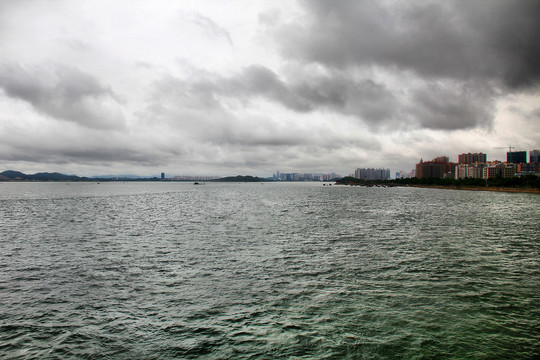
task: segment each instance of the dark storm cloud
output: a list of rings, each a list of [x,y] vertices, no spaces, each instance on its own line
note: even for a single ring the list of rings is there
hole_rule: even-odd
[[[488,126],[491,122],[494,110],[494,102],[488,90],[484,89],[479,89],[472,85],[458,86],[454,84],[443,84],[433,83],[416,90],[412,93],[412,104],[407,113],[411,115],[422,127],[427,128],[447,130],[452,130],[472,128],[479,125]]]
[[[234,75],[226,77],[220,75],[198,72],[194,78],[182,80],[171,77],[162,79],[157,85],[158,91],[155,97],[157,101],[164,98],[174,96],[175,102],[183,104],[183,109],[202,109],[206,112],[215,110],[223,111],[222,100],[227,99],[232,100],[244,105],[255,99],[260,98],[275,102],[295,112],[306,113],[323,110],[341,113],[359,118],[371,125],[376,125],[395,118],[397,110],[396,103],[394,96],[384,85],[368,79],[357,80],[338,73],[327,76],[317,75],[303,76],[296,79],[288,80],[281,77],[273,71],[261,65],[253,65],[242,69]]]
[[[274,127],[260,126],[252,129],[250,121],[242,122],[229,112],[224,104],[231,101],[244,106],[259,98],[280,104],[284,107],[297,113],[306,114],[324,111],[350,116],[366,124],[372,129],[395,129],[417,127],[445,130],[465,129],[479,126],[490,127],[494,111],[494,92],[489,88],[473,82],[439,81],[418,84],[407,89],[390,89],[385,84],[369,79],[356,79],[338,71],[333,71],[326,74],[301,74],[291,79],[283,78],[273,71],[261,65],[254,65],[242,69],[230,77],[198,71],[193,78],[181,79],[168,76],[158,83],[152,110],[154,117],[167,107],[168,117],[182,126],[197,131],[204,137],[213,135],[221,141],[245,139],[252,142],[259,141],[263,144],[289,144],[294,141],[286,132]],[[241,132],[237,126],[246,127]]]
[[[382,84],[369,79],[357,79],[337,72],[327,75],[309,75],[303,74],[281,85],[278,89],[287,89],[279,93],[282,96],[274,96],[274,98],[292,110],[305,111],[328,110],[357,117],[369,124],[377,124],[384,120],[391,120],[395,115],[395,100],[393,94]],[[252,88],[253,92],[257,93],[258,88]]]
[[[346,0],[342,1],[311,0],[301,2],[309,15],[305,21],[284,24],[277,32],[276,38],[283,55],[309,63],[314,62],[335,68],[367,66],[379,66],[411,71],[428,78],[481,79],[494,79],[511,88],[526,87],[539,84],[540,75],[540,2],[535,0],[512,1],[500,0],[430,2],[432,1],[401,2],[367,1]]]
[[[494,104],[495,92],[488,87],[469,81],[444,81],[420,82],[414,86],[392,89],[383,83],[368,79],[357,79],[345,73],[334,71],[326,75],[303,75],[286,82],[279,79],[278,75],[259,66],[255,72],[251,66],[234,80],[235,87],[225,87],[226,91],[222,96],[240,91],[246,96],[264,96],[278,102],[292,110],[300,112],[312,112],[323,110],[345,115],[358,119],[373,129],[393,129],[417,127],[445,130],[452,130],[472,128],[477,126],[490,127],[495,109]]]
[[[276,73],[263,66],[254,65],[244,69],[244,71],[234,78],[225,80],[226,84],[225,89],[235,92],[239,92],[245,95],[265,96],[273,99],[294,110],[301,111],[310,111],[309,104],[305,103],[296,94],[292,93],[286,84],[280,79]]]
[[[6,64],[0,65],[0,86],[8,96],[28,103],[37,111],[57,119],[76,123],[88,128],[103,129],[117,129],[124,126],[124,119],[119,107],[120,100],[110,89],[103,85],[95,78],[90,75],[70,66],[51,63],[33,68],[27,68],[17,64]]]

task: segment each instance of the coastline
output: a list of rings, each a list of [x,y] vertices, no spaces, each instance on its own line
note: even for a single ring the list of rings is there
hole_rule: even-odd
[[[506,192],[517,193],[525,193],[540,194],[540,189],[534,188],[525,188],[497,187],[489,186],[485,187],[463,186],[452,186],[430,185],[407,185],[407,187],[428,188],[442,189],[455,190],[480,191]]]

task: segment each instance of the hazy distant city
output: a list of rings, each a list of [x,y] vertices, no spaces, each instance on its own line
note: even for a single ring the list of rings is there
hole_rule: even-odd
[[[395,179],[414,178],[448,178],[453,179],[476,178],[486,179],[500,177],[504,178],[529,174],[540,176],[540,150],[531,150],[528,157],[529,161],[527,163],[527,151],[508,151],[506,161],[495,160],[489,161],[486,153],[459,153],[457,162],[452,162],[448,156],[441,156],[426,161],[421,158],[414,168],[409,171],[400,170],[395,173]],[[329,173],[316,173],[284,172],[276,171],[269,179],[277,181],[331,181],[343,176],[335,172]],[[390,168],[358,168],[348,175],[361,180],[388,180],[392,179]],[[186,181],[217,180],[220,176],[178,176],[166,177],[163,172],[160,177],[164,180]]]

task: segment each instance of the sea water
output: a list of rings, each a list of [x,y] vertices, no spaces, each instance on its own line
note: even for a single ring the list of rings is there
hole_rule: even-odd
[[[272,359],[276,358],[311,359],[430,359],[528,359],[540,356],[540,196],[532,194],[500,193],[431,189],[324,186],[320,183],[208,183],[196,186],[190,183],[158,182],[102,183],[0,183],[0,359]]]

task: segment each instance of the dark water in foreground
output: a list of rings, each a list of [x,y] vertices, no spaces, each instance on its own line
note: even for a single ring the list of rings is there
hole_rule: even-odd
[[[540,357],[540,195],[399,188],[324,187],[320,184],[208,184],[201,186],[178,183],[0,183],[0,359],[87,358],[91,359],[250,358],[328,358],[379,359],[384,358],[527,359]]]

